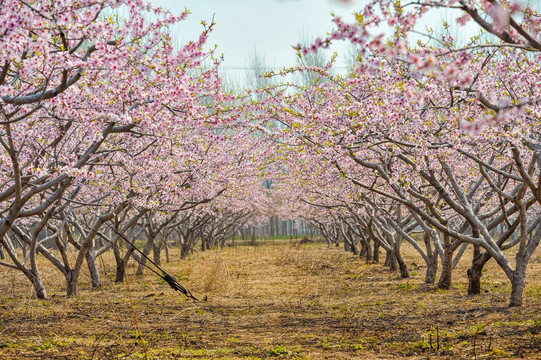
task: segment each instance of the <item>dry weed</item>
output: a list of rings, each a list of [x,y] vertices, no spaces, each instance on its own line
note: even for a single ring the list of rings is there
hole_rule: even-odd
[[[134,309],[138,320],[140,333],[135,330],[126,284],[114,284],[114,260],[108,253],[100,264],[103,275],[103,290],[92,290],[88,275],[83,273],[80,295],[66,299],[64,279],[44,260],[40,265],[51,299],[43,301],[34,299],[26,279],[14,271],[0,268],[0,359],[139,359],[262,359],[266,358],[309,359],[427,359],[495,359],[511,357],[539,358],[541,321],[541,263],[533,262],[528,269],[528,279],[524,307],[510,310],[506,305],[510,290],[507,280],[496,264],[489,262],[482,280],[485,292],[475,298],[464,295],[467,284],[465,273],[472,256],[467,254],[455,272],[453,288],[445,292],[423,287],[424,268],[412,266],[411,279],[402,279],[379,264],[367,265],[365,261],[336,248],[329,249],[323,243],[297,245],[287,240],[252,247],[242,246],[197,253],[182,261],[177,259],[162,266],[200,298],[208,297],[208,301],[195,302],[186,300],[149,272],[136,277],[134,264],[128,269]],[[407,263],[422,263],[411,248],[403,246]]]

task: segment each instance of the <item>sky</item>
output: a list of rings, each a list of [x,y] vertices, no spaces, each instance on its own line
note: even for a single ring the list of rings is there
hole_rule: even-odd
[[[173,33],[183,42],[196,39],[202,30],[201,19],[210,22],[214,15],[216,25],[209,39],[209,45],[218,44],[217,54],[224,54],[223,70],[233,73],[244,73],[254,51],[264,56],[267,66],[274,68],[280,68],[295,65],[296,56],[292,46],[305,40],[312,40],[319,36],[323,37],[334,28],[332,21],[331,11],[345,19],[353,21],[353,12],[361,7],[362,1],[357,1],[355,5],[341,3],[335,0],[150,0],[155,4],[169,9],[175,13],[179,13],[187,7],[192,13]],[[346,46],[343,42],[331,50],[342,53],[347,52]],[[346,66],[339,57],[337,66]]]
[[[297,65],[296,51],[291,47],[301,42],[311,42],[318,37],[324,38],[335,27],[331,13],[341,16],[345,21],[351,23],[355,22],[354,11],[361,11],[367,0],[346,1],[342,0],[150,0],[154,5],[166,8],[179,15],[187,7],[191,13],[187,19],[174,28],[172,32],[179,45],[198,38],[203,29],[201,21],[211,22],[213,18],[216,24],[208,42],[208,49],[217,45],[216,56],[224,55],[224,60],[220,67],[220,74],[227,88],[244,88],[254,75],[254,71],[250,69],[250,61],[254,53],[264,57],[267,70],[271,69],[276,70]],[[336,73],[346,73],[354,54],[352,45],[344,41],[335,41],[326,55],[330,57],[336,50],[338,56],[333,69]],[[431,10],[436,12],[426,14],[418,25],[418,30],[423,31],[428,26],[438,31],[442,29],[443,18],[452,24],[461,13],[449,11]],[[454,26],[453,35],[465,40],[479,32],[471,23],[464,28]],[[414,43],[422,37],[414,34],[410,40]]]

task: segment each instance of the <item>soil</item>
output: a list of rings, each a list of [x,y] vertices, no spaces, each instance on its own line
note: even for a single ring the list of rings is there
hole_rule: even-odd
[[[62,275],[44,260],[40,259],[43,278],[49,293],[49,300],[35,300],[27,280],[14,270],[0,267],[0,359],[368,359],[491,359],[512,358],[541,359],[541,256],[539,250],[533,256],[529,267],[523,307],[508,308],[510,285],[504,274],[492,260],[486,265],[482,280],[482,295],[468,297],[466,271],[470,260],[465,256],[454,273],[453,286],[447,292],[423,285],[425,267],[418,265],[423,262],[408,245],[404,245],[405,256],[411,271],[410,279],[399,279],[399,272],[391,272],[379,264],[371,264],[338,248],[329,248],[317,242],[302,245],[297,241],[268,241],[255,246],[239,246],[196,253],[181,261],[178,249],[171,249],[171,262],[162,264],[165,270],[177,277],[200,301],[188,300],[148,270],[141,276],[135,276],[135,263],[129,266],[127,283],[114,284],[114,262],[111,254],[106,254],[99,264],[103,274],[103,288],[93,290],[86,271],[82,277],[79,294],[67,299]]]

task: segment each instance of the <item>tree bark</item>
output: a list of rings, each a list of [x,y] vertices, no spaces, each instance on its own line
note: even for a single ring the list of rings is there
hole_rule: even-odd
[[[527,262],[522,259],[517,258],[516,269],[515,269],[511,283],[512,286],[509,306],[513,307],[518,306],[522,306],[523,300],[523,294],[525,286],[525,280],[526,274]]]
[[[35,274],[32,270],[26,269],[24,273],[31,282],[34,288],[36,296],[39,299],[47,299],[47,293],[39,273]]]
[[[67,290],[67,296],[69,297],[74,296],[77,292],[77,285],[78,279],[77,274],[75,274],[73,269],[70,269],[66,275],[65,274],[66,280]]]
[[[360,258],[368,256],[367,255],[367,248],[365,243],[364,240],[361,240],[361,247],[359,252],[359,256]]]
[[[396,254],[394,248],[390,251],[386,251],[386,254],[385,265],[388,266],[390,270],[394,272],[395,271],[398,269],[398,264]]]
[[[438,255],[436,252],[432,252],[434,253],[427,254],[427,269],[425,275],[425,282],[423,282],[427,285],[434,285],[436,277],[438,266]]]
[[[123,261],[120,251],[120,246],[118,238],[113,245],[113,251],[115,259],[116,265],[116,272],[115,283],[118,283],[123,282],[124,278],[125,271],[125,267]]]
[[[153,259],[156,264],[161,265],[161,250],[163,243],[163,239],[160,238],[157,242],[156,240],[153,247]]]
[[[395,238],[394,249],[394,254],[399,266],[401,277],[402,278],[409,278],[409,271],[406,263],[403,258],[400,250],[401,246],[401,239],[399,235],[398,234],[396,240]]]
[[[481,279],[484,263],[481,258],[481,251],[480,246],[474,244],[473,249],[473,258],[471,266],[467,271],[468,281],[468,295],[476,295],[480,294],[481,290],[480,279]]]
[[[438,285],[438,289],[445,290],[449,290],[451,286],[452,280],[452,253],[447,253],[446,251],[442,264],[442,269],[439,280]]]
[[[373,252],[373,256],[372,256],[374,264],[375,263],[379,263],[380,257],[379,259],[380,253],[380,246],[378,242],[376,240],[374,243]]]
[[[165,254],[166,258],[166,263],[169,263],[170,261],[169,247],[168,243],[165,238],[163,245],[164,245]]]
[[[438,284],[438,289],[445,290],[449,290],[451,286],[452,279],[453,259],[453,251],[451,251],[451,242],[448,235],[444,235],[444,242],[443,246],[444,250],[444,255],[442,263],[442,270]]]
[[[143,255],[148,256],[150,252],[151,248],[155,247],[154,246],[155,237],[154,236],[150,236],[147,240],[147,242],[143,250]],[[138,275],[142,275],[145,267],[147,259],[143,256],[138,266],[137,270],[135,274]]]
[[[363,243],[365,247],[366,245],[366,259],[367,263],[372,262],[373,258],[373,251],[370,239],[369,237],[365,237]]]
[[[87,265],[88,267],[92,282],[92,287],[95,288],[101,288],[102,285],[98,268],[96,263],[95,250],[93,246],[87,253],[86,258]]]
[[[438,254],[436,249],[433,250],[432,248],[430,235],[425,231],[423,234],[423,239],[425,244],[427,261],[426,262],[427,267],[425,275],[425,284],[431,286],[434,284],[436,276],[438,265]]]

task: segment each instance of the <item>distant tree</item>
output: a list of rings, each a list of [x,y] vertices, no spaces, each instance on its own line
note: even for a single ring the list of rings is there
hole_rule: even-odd
[[[249,53],[249,58],[247,64],[247,68],[245,74],[245,79],[247,88],[252,90],[259,89],[263,89],[273,84],[273,79],[265,76],[271,69],[266,62],[265,55],[259,50],[254,46],[252,50]],[[260,98],[262,96],[257,96]]]

